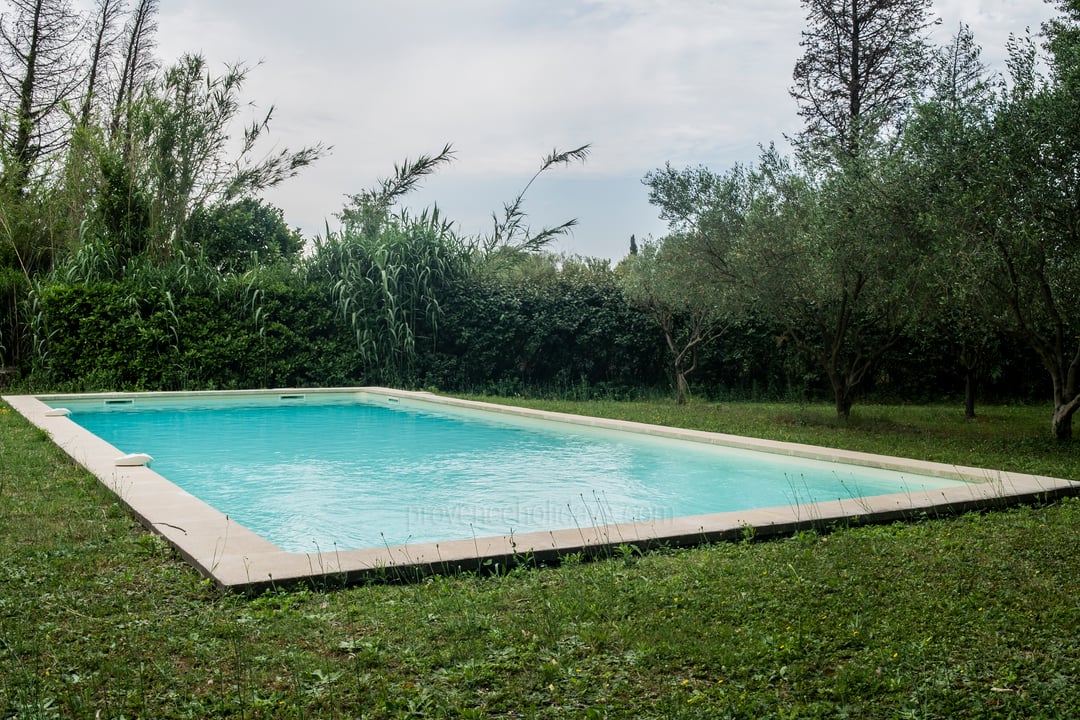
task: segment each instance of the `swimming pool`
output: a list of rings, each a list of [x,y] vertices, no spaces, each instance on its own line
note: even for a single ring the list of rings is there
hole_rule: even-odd
[[[618,544],[684,543],[733,536],[751,525],[762,535],[853,516],[884,519],[927,510],[951,509],[1055,492],[1073,486],[1069,482],[713,434],[475,403],[426,394],[368,388],[339,390],[18,397],[5,398],[115,492],[145,524],[166,537],[190,561],[223,586],[260,585],[319,575],[349,576],[390,567],[433,568],[468,565],[525,554],[541,559]],[[116,465],[123,453],[148,453],[155,458],[150,467]],[[55,416],[56,407],[69,408],[71,416]]]
[[[752,451],[724,446],[539,420],[373,396],[289,394],[255,402],[238,398],[223,402],[136,401],[119,403],[90,400],[67,402],[73,420],[123,451],[151,454],[154,471],[288,552],[309,552],[321,548],[358,549],[633,522],[952,487],[964,481]]]

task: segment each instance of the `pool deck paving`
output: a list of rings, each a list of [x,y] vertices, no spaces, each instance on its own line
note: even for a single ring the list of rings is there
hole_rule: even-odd
[[[251,591],[309,581],[352,582],[365,578],[414,579],[435,572],[505,567],[521,561],[554,562],[570,554],[602,555],[622,546],[684,546],[713,541],[790,534],[803,529],[825,529],[843,522],[885,522],[922,516],[937,516],[1080,493],[1080,483],[1064,479],[950,465],[783,442],[558,413],[444,397],[427,393],[373,387],[200,393],[109,393],[89,395],[3,396],[6,401],[111,490],[148,529],[161,535],[192,565],[222,588]],[[284,551],[167,480],[147,466],[116,466],[116,459],[125,454],[66,417],[46,414],[73,398],[113,398],[185,399],[228,395],[235,398],[291,394],[352,393],[388,401],[430,403],[658,436],[963,480],[962,486],[816,503],[550,531],[365,549],[298,553]]]

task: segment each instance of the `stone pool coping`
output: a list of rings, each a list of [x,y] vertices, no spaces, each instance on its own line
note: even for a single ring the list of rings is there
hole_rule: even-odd
[[[521,558],[546,563],[577,552],[595,556],[629,543],[642,548],[660,545],[681,546],[748,536],[765,537],[830,526],[843,521],[884,522],[923,515],[942,515],[1080,493],[1080,483],[1070,480],[928,462],[806,445],[538,410],[439,396],[431,393],[362,387],[345,388],[196,392],[64,394],[3,396],[4,400],[113,491],[146,528],[161,535],[193,566],[223,589],[254,590],[316,580],[347,583],[365,578],[414,579],[433,572],[506,566]],[[620,430],[768,452],[964,480],[970,484],[936,490],[916,491],[854,499],[590,527],[368,549],[296,553],[286,552],[229,518],[145,466],[117,467],[114,461],[124,453],[66,417],[45,414],[66,400],[139,398],[184,400],[202,397],[246,398],[287,394],[317,395],[342,393],[474,409],[611,430]]]

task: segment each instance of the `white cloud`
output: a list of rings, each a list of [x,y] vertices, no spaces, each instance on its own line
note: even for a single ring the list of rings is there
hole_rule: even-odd
[[[538,227],[577,216],[581,224],[564,249],[585,254],[622,256],[630,234],[661,234],[664,227],[648,204],[641,176],[666,162],[723,168],[756,157],[758,145],[781,140],[801,126],[788,90],[803,23],[803,10],[794,0],[762,0],[756,3],[700,0],[363,0],[310,0],[304,3],[281,0],[178,0],[161,4],[159,50],[166,62],[186,51],[202,51],[213,66],[239,59],[254,65],[244,95],[262,107],[277,105],[271,134],[279,146],[297,147],[319,141],[335,146],[333,154],[267,196],[285,210],[288,221],[316,234],[345,198],[389,174],[395,162],[454,143],[459,159],[427,184],[415,202],[437,202],[470,233],[488,227],[490,214],[519,191],[547,152],[592,142],[594,153],[585,167],[561,168],[536,183],[526,205]],[[1007,34],[1037,25],[1053,11],[1038,0],[940,0],[938,7],[944,21],[935,38],[945,43],[963,18],[972,26],[989,62],[1001,64]]]

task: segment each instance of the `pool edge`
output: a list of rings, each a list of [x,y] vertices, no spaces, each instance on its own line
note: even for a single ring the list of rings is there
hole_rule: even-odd
[[[4,395],[4,400],[109,488],[146,528],[162,536],[196,569],[224,589],[253,590],[316,580],[353,582],[369,576],[411,580],[431,573],[459,569],[469,570],[524,561],[549,562],[574,554],[599,555],[625,544],[643,548],[661,545],[682,546],[749,536],[767,537],[849,522],[884,522],[923,515],[942,515],[1080,493],[1080,483],[1063,479],[958,466],[797,444],[515,407],[419,392],[372,387],[336,388],[194,392]],[[812,504],[683,517],[661,520],[359,550],[287,553],[176,486],[147,467],[117,467],[114,460],[122,453],[65,416],[46,416],[46,401],[93,397],[185,398],[230,395],[238,397],[292,393],[319,394],[348,393],[477,409],[614,430],[622,430],[770,452],[967,480],[965,486]]]

